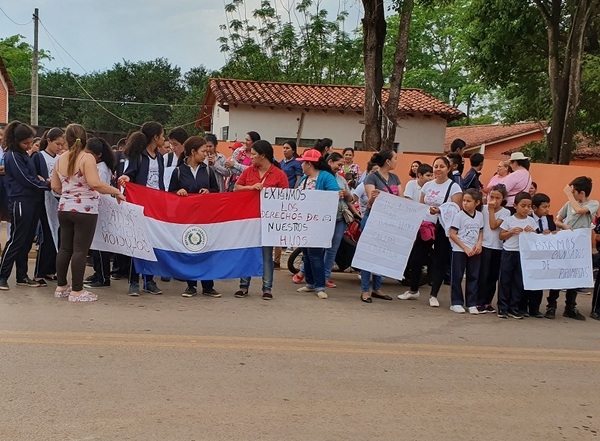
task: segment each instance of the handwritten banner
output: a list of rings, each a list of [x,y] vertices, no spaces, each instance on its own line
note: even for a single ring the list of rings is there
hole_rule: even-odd
[[[352,263],[352,266],[380,275],[400,280],[404,279],[404,273],[410,253],[421,223],[429,207],[414,201],[392,195],[388,193],[381,192],[375,200],[365,227],[360,237]]]
[[[553,234],[545,234],[523,233],[519,234],[519,243],[524,285],[526,290],[560,289],[569,289],[593,287],[593,280],[591,246],[591,229],[578,229],[573,231],[567,230]]]
[[[338,192],[330,191],[294,189],[264,188],[261,193],[261,222],[262,246],[317,248],[330,248],[336,220],[339,196]]]
[[[125,202],[118,204],[114,198],[106,195],[102,195],[99,202],[99,214],[93,241],[90,248],[95,250],[111,252],[143,259],[150,261],[157,261],[149,235],[143,211],[145,207]]]

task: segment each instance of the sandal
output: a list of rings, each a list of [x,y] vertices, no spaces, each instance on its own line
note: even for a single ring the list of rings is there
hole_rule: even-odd
[[[237,298],[243,298],[248,296],[248,291],[240,290],[236,292],[235,292],[234,296]]]
[[[62,287],[65,289],[61,289],[57,288],[54,293],[54,297],[57,298],[64,298],[69,297],[69,296],[71,293],[71,287],[67,286],[68,287]]]
[[[68,299],[69,302],[93,302],[98,300],[98,296],[86,290],[84,290],[78,295],[74,295],[71,293],[69,294]]]

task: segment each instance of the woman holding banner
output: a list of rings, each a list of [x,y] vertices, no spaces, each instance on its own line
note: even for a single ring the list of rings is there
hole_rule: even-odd
[[[83,285],[87,254],[93,239],[98,213],[99,193],[115,195],[118,201],[124,201],[125,197],[121,194],[119,190],[105,183],[99,178],[96,160],[93,155],[84,151],[86,144],[86,131],[81,125],[71,124],[66,128],[65,137],[69,148],[68,152],[61,155],[54,168],[51,182],[53,190],[62,196],[59,202],[60,246],[56,259],[57,279],[57,286],[54,297],[62,298],[67,297],[69,302],[92,302],[97,300],[98,296],[84,289]],[[71,288],[67,282],[67,272],[71,265],[72,281]]]
[[[367,209],[362,220],[361,229],[364,229],[367,223],[371,208],[379,193],[383,191],[397,196],[402,197],[403,193],[399,177],[390,171],[394,170],[397,164],[397,153],[390,149],[386,149],[374,154],[370,161],[378,166],[379,170],[367,176],[364,182],[365,190],[368,198]],[[361,270],[360,274],[361,280],[361,301],[368,303],[372,303],[372,298],[387,300],[392,300],[392,297],[383,293],[381,289],[383,277],[365,270]],[[372,291],[370,290],[371,280],[372,278]]]
[[[450,178],[451,174],[450,161],[445,157],[439,157],[434,160],[433,167],[434,180],[425,183],[422,188],[420,202],[429,206],[429,211],[426,215],[424,223],[429,223],[434,232],[434,237],[424,240],[419,236],[414,245],[417,256],[411,264],[417,266],[411,271],[415,279],[419,273],[425,259],[431,249],[431,291],[429,301],[430,307],[439,307],[438,294],[442,284],[451,249],[450,242],[443,227],[439,222],[440,206],[447,202],[452,202],[462,207],[462,188]],[[401,297],[401,299],[418,299],[419,292],[412,289],[407,296]]]
[[[189,194],[196,194],[219,193],[219,186],[215,171],[204,162],[210,149],[207,142],[204,138],[197,136],[192,136],[186,140],[183,145],[184,149],[180,162],[172,175],[169,187],[169,191],[175,193],[180,196],[185,197]],[[221,297],[221,294],[214,289],[214,280],[202,280],[201,282],[203,295],[216,298]],[[187,289],[182,293],[182,297],[190,298],[197,295],[197,280],[187,280]]]
[[[325,162],[320,152],[314,149],[306,150],[298,160],[302,162],[303,175],[297,187],[304,190],[322,190],[339,192],[340,188],[331,167]],[[298,292],[315,292],[320,299],[327,299],[327,295],[325,291],[326,284],[324,259],[325,253],[325,248],[302,248],[303,264],[307,286],[297,289]]]
[[[139,131],[134,132],[129,136],[125,149],[125,153],[128,163],[123,175],[119,178],[118,182],[121,187],[127,182],[132,182],[158,190],[165,190],[164,179],[164,160],[158,149],[164,145],[164,130],[160,123],[152,121],[144,123]],[[130,266],[128,295],[133,296],[139,296],[139,276],[132,260]],[[158,295],[163,293],[154,282],[153,276],[144,274],[143,279],[143,291],[151,294]]]
[[[251,165],[243,171],[235,184],[234,191],[246,191],[250,190],[259,191],[266,187],[288,188],[288,180],[286,175],[281,169],[274,157],[273,149],[270,143],[265,140],[258,140],[252,144],[250,151]],[[263,266],[262,289],[262,296],[263,300],[273,300],[272,290],[274,266],[273,261],[273,247],[262,247]],[[245,277],[240,279],[240,288],[235,294],[235,298],[243,298],[248,296],[248,291],[251,281],[251,277]]]

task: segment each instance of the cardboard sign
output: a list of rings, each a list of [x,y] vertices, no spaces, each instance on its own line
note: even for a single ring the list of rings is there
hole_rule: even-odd
[[[316,248],[330,248],[333,236],[338,208],[339,194],[335,191],[270,188],[264,188],[261,192],[261,222],[262,246]]]
[[[380,275],[400,280],[404,279],[404,271],[421,223],[424,219],[429,207],[423,204],[404,198],[381,192],[377,197],[370,212],[366,225],[360,237],[352,263],[352,266]]]
[[[578,229],[560,231],[555,234],[545,234],[523,233],[519,234],[519,244],[524,286],[526,290],[561,289],[570,289],[592,287],[594,283],[593,278],[591,246],[591,229]]]
[[[102,195],[99,202],[99,214],[91,249],[116,253],[152,261],[157,261],[148,232],[142,206],[135,205],[127,202],[117,203],[116,199],[106,195]]]

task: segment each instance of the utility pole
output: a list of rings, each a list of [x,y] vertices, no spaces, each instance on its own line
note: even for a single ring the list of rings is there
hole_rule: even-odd
[[[32,65],[31,90],[31,104],[30,125],[37,127],[38,125],[38,51],[38,32],[39,12],[38,8],[35,8],[33,17],[34,25],[34,41]]]

